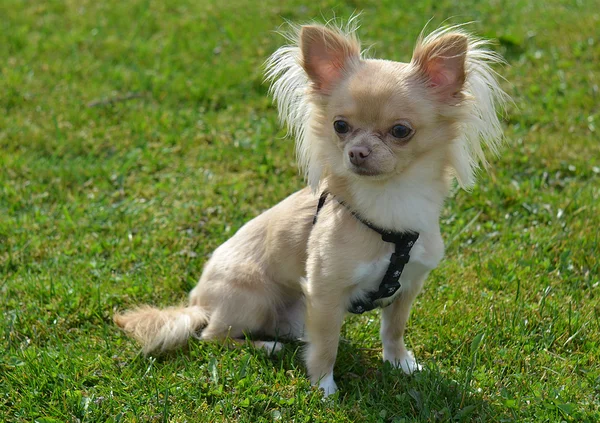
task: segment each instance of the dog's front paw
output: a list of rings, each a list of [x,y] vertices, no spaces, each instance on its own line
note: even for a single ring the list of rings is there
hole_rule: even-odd
[[[323,393],[324,397],[327,397],[337,392],[338,389],[336,384],[333,378],[333,373],[330,373],[322,378],[319,382],[319,388],[323,390],[324,394]]]
[[[417,362],[412,351],[405,350],[404,353],[398,355],[393,357],[386,357],[386,354],[384,354],[384,361],[390,362],[390,364],[396,368],[401,368],[404,372],[404,373],[409,375],[417,371],[421,371],[423,367],[419,364]]]

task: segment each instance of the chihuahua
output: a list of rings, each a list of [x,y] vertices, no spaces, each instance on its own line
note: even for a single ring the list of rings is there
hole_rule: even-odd
[[[490,66],[503,60],[460,27],[443,28],[418,39],[410,63],[367,58],[362,52],[355,28],[309,25],[292,29],[291,44],[276,51],[267,62],[267,78],[281,118],[296,138],[298,161],[309,185],[242,226],[233,237],[217,248],[205,267],[197,286],[190,293],[188,306],[161,309],[145,306],[113,317],[118,326],[142,343],[145,354],[157,354],[185,344],[190,337],[211,340],[247,342],[274,352],[282,348],[278,340],[299,339],[306,341],[305,362],[310,380],[328,395],[338,390],[333,376],[341,326],[347,311],[359,313],[381,306],[381,336],[384,359],[409,374],[422,368],[404,343],[404,332],[412,304],[430,271],[436,267],[445,253],[439,225],[440,210],[455,178],[464,189],[473,185],[477,168],[486,164],[485,151],[495,152],[503,136],[496,109],[502,108],[507,98]]]

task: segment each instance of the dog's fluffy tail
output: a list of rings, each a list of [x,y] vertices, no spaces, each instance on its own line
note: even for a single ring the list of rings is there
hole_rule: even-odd
[[[198,306],[180,307],[172,307],[164,309],[160,309],[148,306],[143,306],[122,314],[116,313],[113,318],[114,322],[129,335],[137,340],[142,344],[144,354],[159,354],[182,346],[203,327],[208,323],[209,316],[205,310]]]

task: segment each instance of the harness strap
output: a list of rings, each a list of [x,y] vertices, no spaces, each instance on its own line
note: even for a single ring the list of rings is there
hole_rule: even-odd
[[[326,191],[324,191],[321,195],[319,199],[317,207],[316,212],[313,218],[313,225],[316,224],[318,215],[320,211],[324,205],[326,200],[329,193]]]
[[[358,220],[366,226],[380,234],[383,241],[395,244],[395,249],[390,258],[390,263],[380,284],[378,290],[367,293],[366,298],[354,300],[349,307],[348,311],[355,314],[361,314],[380,306],[384,307],[390,304],[382,304],[381,301],[394,295],[401,286],[399,281],[405,266],[410,261],[410,252],[418,238],[419,234],[415,232],[396,232],[382,229],[363,218],[356,212],[351,209],[345,202],[338,200],[338,202],[346,207],[353,215]],[[315,215],[313,219],[313,225],[316,224],[318,215],[324,205],[329,193],[324,190],[319,199]]]

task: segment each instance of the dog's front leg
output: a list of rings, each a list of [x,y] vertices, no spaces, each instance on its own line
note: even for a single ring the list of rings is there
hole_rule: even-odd
[[[317,288],[328,285],[323,280],[323,284],[307,292],[307,309],[305,333],[308,343],[305,357],[308,374],[313,385],[318,385],[324,392],[325,397],[334,393],[338,390],[333,377],[333,370],[337,354],[340,332],[344,317],[349,294],[341,293],[331,289],[326,292]]]
[[[408,287],[404,288],[399,297],[391,304],[382,310],[381,336],[383,347],[383,360],[391,363],[394,367],[401,368],[406,374],[410,374],[416,371],[421,370],[421,366],[417,363],[412,352],[406,348],[404,340],[404,335],[412,304],[421,289],[428,272],[426,272],[413,279]]]

